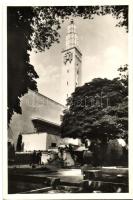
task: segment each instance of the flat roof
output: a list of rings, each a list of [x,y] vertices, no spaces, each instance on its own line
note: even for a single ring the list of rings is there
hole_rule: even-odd
[[[21,133],[24,135],[33,134],[41,134],[47,132],[49,134],[56,135],[60,135],[60,124],[55,123],[39,118],[33,118],[31,119],[34,125],[36,131],[32,132],[25,133]]]

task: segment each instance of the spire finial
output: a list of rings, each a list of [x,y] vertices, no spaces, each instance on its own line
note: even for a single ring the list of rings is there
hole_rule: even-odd
[[[66,44],[66,49],[68,49],[74,47],[78,47],[78,38],[76,30],[76,25],[75,27],[74,21],[75,20],[71,19],[69,24],[67,28]]]

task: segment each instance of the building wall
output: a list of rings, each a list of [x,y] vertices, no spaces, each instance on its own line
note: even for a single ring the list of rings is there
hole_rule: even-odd
[[[36,131],[32,122],[32,119],[37,118],[38,118],[49,121],[49,122],[59,124],[60,126],[61,120],[60,122],[60,117],[64,109],[63,105],[60,104],[38,93],[33,91],[29,90],[29,92],[22,97],[21,100],[22,115],[16,113],[14,114],[10,123],[10,127],[12,131],[13,135],[13,140],[16,147],[16,144],[19,132],[20,133],[31,133],[36,132]]]
[[[23,141],[22,141],[24,144],[24,151],[30,151],[37,150],[35,151],[39,150],[44,151],[49,149],[50,147],[51,149],[52,143],[55,143],[57,148],[58,147],[60,146],[58,145],[65,144],[70,144],[79,145],[79,141],[78,139],[66,138],[62,138],[58,135],[56,135],[45,133],[34,133],[32,134],[23,134]]]
[[[60,144],[62,140],[59,135],[57,135],[47,134],[47,139],[46,146],[47,150],[50,146],[51,148],[52,143],[56,143],[57,148]]]
[[[80,145],[80,140],[79,139],[67,138],[61,138],[61,137],[57,135],[47,134],[47,150],[51,145],[52,143],[56,143],[56,145],[57,147],[62,144],[68,145],[69,144],[78,145],[76,146]]]
[[[60,144],[62,140],[59,135],[54,135],[46,133],[34,133],[32,134],[23,134],[24,152],[25,151],[30,151],[37,150],[35,151],[39,150],[44,151],[51,147],[52,143],[56,143],[57,148]]]
[[[41,150],[41,151],[46,150],[46,149],[47,133],[36,133],[32,134],[23,134],[23,135],[24,151],[28,151]]]

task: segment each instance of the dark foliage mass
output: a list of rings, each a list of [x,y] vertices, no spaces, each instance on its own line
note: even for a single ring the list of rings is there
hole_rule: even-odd
[[[18,152],[22,151],[22,135],[20,133],[18,136],[16,149]]]
[[[8,42],[7,46],[8,52],[8,62],[7,60],[8,68],[8,120],[10,121],[13,112],[21,113],[20,100],[20,99],[24,94],[28,92],[28,89],[35,90],[37,90],[37,87],[35,79],[39,77],[38,76],[34,69],[34,68],[30,63],[29,55],[28,51],[32,50],[29,44],[29,41],[33,32],[33,28],[29,25],[34,21],[32,20],[33,16],[33,9],[31,8],[10,7],[8,10],[7,15],[8,13],[7,20],[8,18],[7,25],[8,36],[7,40]]]
[[[61,27],[61,23],[70,16],[76,17],[77,16],[85,18],[93,19],[95,15],[100,15],[111,14],[115,17],[119,19],[119,23],[116,25],[125,27],[128,32],[128,6],[89,6],[87,7],[8,7],[7,12],[7,34],[8,64],[8,121],[10,122],[12,116],[14,112],[21,114],[20,98],[26,93],[27,93],[28,89],[37,90],[37,84],[35,79],[39,77],[33,68],[35,67],[30,64],[29,53],[33,47],[37,51],[43,51],[47,48],[48,50],[54,42],[59,42],[59,38],[60,36],[58,31]]]
[[[87,83],[81,87],[77,87],[75,92],[72,95],[67,101],[67,108],[64,112],[64,114],[61,127],[62,131],[62,136],[65,137],[81,138],[82,139],[85,137],[91,139],[99,138],[100,139],[104,139],[108,138],[112,139],[120,137],[127,139],[128,125],[128,88],[127,81],[128,77],[127,72],[127,65],[123,66],[125,67],[120,67],[119,69],[121,76],[112,80],[105,79],[99,78],[93,79],[91,82]]]

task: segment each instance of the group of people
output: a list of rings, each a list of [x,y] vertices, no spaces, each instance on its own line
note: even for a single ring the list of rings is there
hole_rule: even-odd
[[[59,147],[58,150],[58,158],[63,161],[63,165],[66,166],[64,165],[69,166],[73,166],[75,163],[74,151],[71,145],[68,145],[67,147],[67,145],[63,148]]]
[[[42,152],[39,150],[37,153],[34,149],[32,156],[32,162],[30,163],[35,164],[41,165],[41,162]]]

